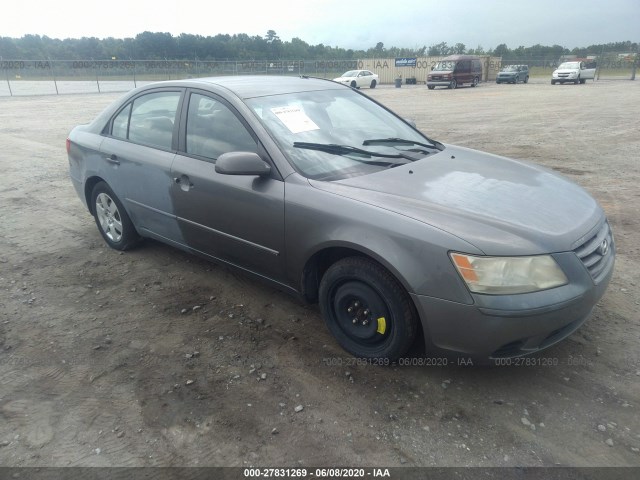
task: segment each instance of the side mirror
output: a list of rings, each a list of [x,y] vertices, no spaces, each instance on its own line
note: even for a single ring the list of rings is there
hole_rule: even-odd
[[[228,152],[219,156],[215,164],[215,171],[220,174],[231,175],[268,176],[271,170],[270,165],[260,158],[259,154],[252,152]]]

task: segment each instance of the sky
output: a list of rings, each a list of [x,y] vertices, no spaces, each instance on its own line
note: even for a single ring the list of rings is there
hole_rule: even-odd
[[[364,0],[210,0],[206,2],[193,0],[110,0],[102,2],[92,2],[85,0],[4,0],[0,9],[0,36],[18,38],[26,34],[35,34],[57,38],[105,37],[126,38],[145,31],[168,32],[175,36],[186,33],[208,36],[245,33],[251,36],[264,36],[268,30],[274,30],[283,42],[297,37],[311,45],[323,44],[327,46],[367,50],[381,41],[386,47],[418,48],[444,42],[449,44],[462,43],[468,48],[493,48],[502,43],[510,47],[557,44],[569,48],[620,41],[640,42],[640,0]]]

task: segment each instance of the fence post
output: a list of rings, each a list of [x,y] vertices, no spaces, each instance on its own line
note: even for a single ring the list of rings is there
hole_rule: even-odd
[[[133,61],[133,76],[134,88],[137,88],[136,73],[136,66],[137,62],[135,61]]]
[[[57,81],[55,73],[54,63],[49,57],[49,61],[51,70],[53,77],[54,84],[57,96],[58,95],[59,95],[58,87],[57,85]]]
[[[8,69],[9,68],[5,69],[6,75],[6,79],[8,87],[10,94],[11,97],[12,95],[12,91],[9,79],[9,74]]]

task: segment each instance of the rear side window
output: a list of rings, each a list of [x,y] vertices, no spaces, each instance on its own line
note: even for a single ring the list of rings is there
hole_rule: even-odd
[[[181,94],[180,92],[155,92],[138,97],[117,114],[112,123],[112,137],[127,139],[133,142],[142,144],[166,150],[170,150],[172,146],[173,133],[176,115]]]

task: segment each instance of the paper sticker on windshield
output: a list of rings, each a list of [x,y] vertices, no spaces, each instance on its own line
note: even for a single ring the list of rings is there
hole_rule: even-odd
[[[289,106],[287,107],[277,107],[271,109],[272,113],[277,116],[280,121],[294,134],[304,132],[320,129],[306,114],[300,107],[294,106]]]

